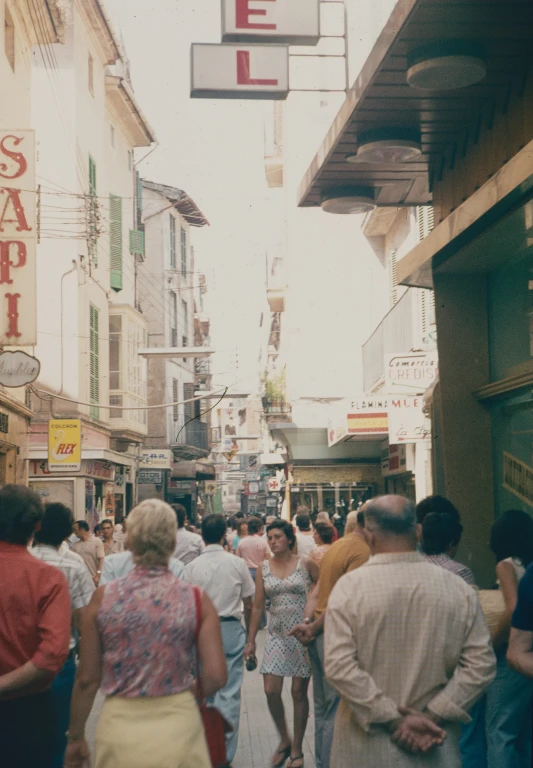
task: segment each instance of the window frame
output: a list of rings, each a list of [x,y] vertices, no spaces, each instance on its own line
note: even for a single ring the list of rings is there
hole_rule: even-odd
[[[88,87],[89,91],[93,97],[95,96],[94,81],[94,58],[89,50],[87,59],[88,65]]]
[[[170,266],[172,270],[176,268],[176,227],[176,219],[172,213],[169,214],[170,218],[169,225],[170,229],[169,232],[170,254]]]
[[[90,417],[98,420],[100,417],[100,410],[99,406],[100,396],[100,348],[99,325],[99,318],[100,310],[91,302],[89,306],[89,400],[91,404],[90,411]]]

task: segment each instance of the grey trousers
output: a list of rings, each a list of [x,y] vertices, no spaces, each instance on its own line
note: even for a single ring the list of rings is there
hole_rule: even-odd
[[[316,768],[330,768],[330,759],[334,734],[335,718],[340,698],[324,677],[324,635],[322,632],[309,647],[309,653],[312,670],[313,680],[315,726],[315,754]]]

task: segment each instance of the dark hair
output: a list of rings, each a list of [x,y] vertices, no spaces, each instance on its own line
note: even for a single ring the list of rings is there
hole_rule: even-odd
[[[304,515],[309,516],[310,512],[309,508],[305,505],[299,505],[296,509],[296,515]]]
[[[104,519],[101,524],[101,526],[102,528],[104,524],[108,524],[112,526],[113,528],[113,521],[109,519]]]
[[[89,532],[89,527],[88,523],[84,520],[81,520],[76,522],[77,526],[87,532]]]
[[[333,542],[334,534],[334,526],[327,523],[320,522],[315,524],[315,530],[321,539],[324,544],[330,544]]]
[[[490,538],[490,548],[495,555],[498,563],[510,557],[519,559],[526,568],[533,562],[533,518],[527,513],[521,510],[508,510],[500,516],[492,526]]]
[[[272,523],[267,527],[267,534],[273,530],[280,530],[284,533],[288,540],[289,544],[289,548],[292,550],[296,543],[296,535],[293,527],[290,523],[285,520],[279,519]]]
[[[426,555],[439,555],[445,553],[449,547],[457,546],[461,539],[463,528],[460,522],[455,516],[445,513],[431,512],[424,517],[422,525],[422,549]]]
[[[360,528],[364,528],[365,526],[365,516],[364,511],[361,510],[357,512],[356,520],[357,518],[357,523]]]
[[[172,507],[176,513],[178,528],[183,528],[187,519],[187,514],[186,510],[184,506],[180,504],[173,504]]]
[[[239,535],[242,528],[242,526],[247,525],[245,526],[249,525],[247,520],[243,518],[239,518],[236,522],[236,529]]]
[[[73,515],[71,510],[65,505],[61,503],[50,503],[45,506],[44,516],[40,528],[35,535],[35,542],[42,544],[57,547],[72,533],[73,523]]]
[[[306,513],[301,512],[296,515],[296,525],[300,531],[309,531],[311,527],[310,518],[308,512]]]
[[[226,521],[222,515],[212,514],[205,517],[202,521],[201,525],[202,537],[206,545],[219,544],[226,532]]]
[[[0,540],[13,544],[27,545],[37,525],[42,519],[44,515],[44,510],[41,497],[27,487],[18,485],[8,485],[0,489]]]
[[[416,517],[418,523],[422,523],[427,514],[434,513],[447,514],[459,522],[460,522],[460,515],[458,510],[446,497],[435,495],[426,498],[419,503],[416,508]]]
[[[96,524],[94,528],[93,532],[96,536],[102,529],[102,525],[100,524]]]
[[[243,513],[241,509],[241,511],[237,512],[235,516],[236,519],[245,518],[244,511]]]
[[[260,532],[263,524],[261,520],[255,517],[248,518],[248,535],[254,535]]]

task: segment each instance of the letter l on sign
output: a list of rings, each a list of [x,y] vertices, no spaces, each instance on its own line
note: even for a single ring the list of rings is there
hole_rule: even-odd
[[[278,79],[254,79],[250,77],[250,51],[236,51],[237,63],[237,85],[270,86],[278,86]]]

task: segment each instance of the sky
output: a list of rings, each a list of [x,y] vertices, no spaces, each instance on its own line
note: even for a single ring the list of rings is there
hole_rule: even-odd
[[[208,282],[205,310],[212,318],[211,329],[212,345],[217,351],[214,362],[216,384],[231,384],[240,380],[239,391],[252,391],[257,387],[260,338],[260,315],[265,306],[265,234],[268,230],[268,195],[263,164],[265,104],[250,101],[190,100],[190,45],[194,42],[220,42],[220,0],[153,0],[106,0],[105,4],[116,30],[122,34],[131,69],[132,81],[137,100],[158,138],[160,147],[137,167],[142,177],[181,188],[191,195],[210,223],[210,228],[192,230],[192,239],[197,265],[205,271]],[[137,160],[146,152],[140,149]]]

